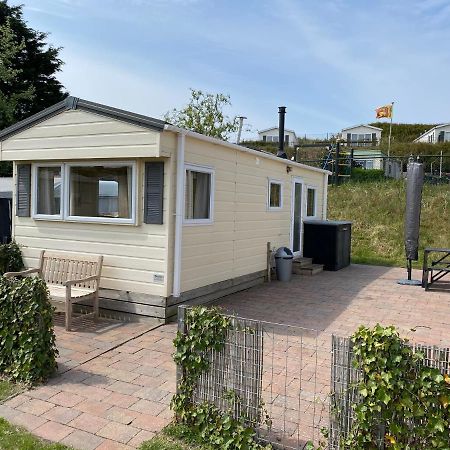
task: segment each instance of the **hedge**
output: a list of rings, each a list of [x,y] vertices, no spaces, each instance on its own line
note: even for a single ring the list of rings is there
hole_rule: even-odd
[[[381,181],[385,179],[384,170],[373,169],[352,168],[351,176],[351,180],[354,181],[364,182]]]
[[[21,251],[19,245],[14,241],[7,244],[0,244],[0,275],[2,275],[6,272],[10,272],[19,271],[23,268],[23,261]]]
[[[7,279],[0,276],[0,374],[12,380],[27,383],[43,381],[55,372],[57,366],[56,359],[58,352],[55,342],[55,336],[53,328],[53,316],[54,308],[50,303],[48,290],[44,281],[38,277],[16,278]]]

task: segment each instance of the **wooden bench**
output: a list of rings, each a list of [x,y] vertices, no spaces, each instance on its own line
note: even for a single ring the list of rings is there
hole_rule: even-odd
[[[425,248],[424,253],[423,269],[422,280],[422,287],[426,290],[435,282],[441,279],[446,275],[450,274],[450,248]],[[429,260],[431,253],[437,254],[437,259]]]
[[[72,305],[77,302],[92,299],[93,301],[93,312],[87,315],[97,318],[99,309],[99,284],[103,260],[103,256],[70,254],[42,251],[40,255],[39,267],[18,272],[13,272],[5,273],[4,277],[24,276],[36,274],[42,278],[47,284],[52,302],[54,303],[58,310],[64,310],[66,314],[65,319],[66,330],[70,332],[72,319]]]

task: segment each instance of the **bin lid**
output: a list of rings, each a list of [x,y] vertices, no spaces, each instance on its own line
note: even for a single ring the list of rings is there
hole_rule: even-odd
[[[276,251],[275,256],[275,258],[291,259],[293,258],[293,254],[291,250],[289,248],[285,247],[281,247]]]
[[[304,224],[322,225],[331,226],[351,225],[353,221],[348,221],[340,220],[342,221],[334,220],[314,220],[310,219],[308,220],[304,220]]]

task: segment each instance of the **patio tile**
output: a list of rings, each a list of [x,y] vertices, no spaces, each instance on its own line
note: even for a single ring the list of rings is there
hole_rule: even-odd
[[[142,413],[149,414],[157,416],[158,415],[167,408],[164,404],[143,399],[140,399],[140,400],[131,406],[130,407],[131,410],[136,411]]]
[[[132,410],[125,408],[123,408],[116,406],[111,407],[106,413],[105,417],[109,420],[114,422],[118,422],[123,424],[128,425],[137,417],[138,413],[137,411]]]
[[[142,443],[151,439],[156,435],[156,433],[149,431],[145,430],[142,430],[134,437],[127,444],[133,447],[139,447]]]
[[[21,426],[25,428],[29,431],[32,431],[47,422],[45,418],[22,412],[20,412],[11,418],[11,421],[15,424]]]
[[[105,440],[100,437],[80,430],[76,430],[60,441],[64,445],[71,446],[78,450],[93,450],[100,446]]]
[[[30,399],[17,407],[17,409],[23,412],[31,414],[36,416],[40,416],[44,414],[48,411],[52,409],[55,405],[52,403],[38,399]]]
[[[73,393],[67,392],[60,392],[48,400],[58,405],[68,407],[72,407],[80,403],[85,399],[81,396]]]
[[[129,425],[125,425],[117,423],[109,422],[105,427],[100,430],[97,434],[98,435],[111,440],[126,444],[129,441],[140,431],[139,429]]]
[[[72,420],[69,424],[71,427],[94,434],[104,427],[109,423],[109,420],[98,416],[87,413],[83,413]]]
[[[134,447],[114,441],[110,440],[104,440],[104,442],[95,450],[132,450]]]
[[[170,419],[166,419],[158,416],[154,416],[149,414],[145,414],[139,413],[139,415],[133,420],[132,425],[138,428],[153,432],[158,432],[163,428],[170,423]]]
[[[61,424],[56,422],[49,421],[34,430],[32,433],[44,439],[58,442],[60,441],[74,431],[73,428]]]
[[[105,417],[106,413],[112,406],[111,404],[95,401],[88,400],[84,400],[84,401],[76,405],[75,407],[77,410],[101,417]]]
[[[43,415],[46,419],[63,424],[67,424],[81,414],[81,412],[74,409],[60,406],[56,406],[50,410]]]

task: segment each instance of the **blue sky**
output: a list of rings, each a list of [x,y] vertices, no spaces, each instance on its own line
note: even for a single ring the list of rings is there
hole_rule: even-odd
[[[31,27],[50,32],[49,42],[63,47],[61,55],[65,63],[60,79],[72,95],[160,118],[169,109],[182,106],[188,100],[189,87],[230,94],[233,104],[228,114],[248,116],[248,136],[277,123],[277,105],[287,106],[286,126],[302,134],[334,132],[346,126],[374,120],[374,108],[395,100],[395,121],[437,123],[450,121],[450,0],[444,0],[103,0],[9,0],[11,4],[24,3],[24,14]]]

